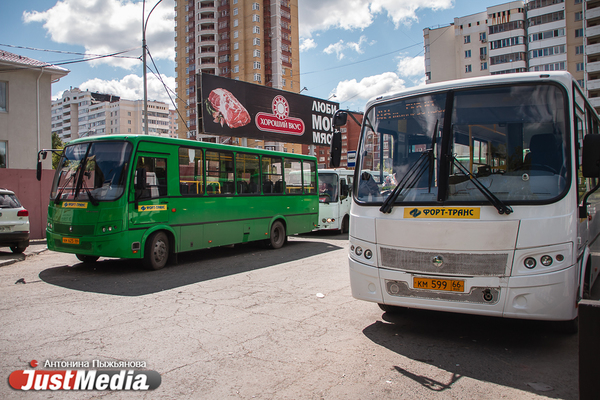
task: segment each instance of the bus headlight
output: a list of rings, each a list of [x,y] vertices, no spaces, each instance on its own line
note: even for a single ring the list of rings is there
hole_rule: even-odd
[[[547,255],[543,255],[540,260],[541,264],[545,266],[549,266],[552,264],[553,260],[551,256]]]
[[[358,245],[355,249],[355,253],[357,256],[361,256],[363,252],[363,249],[359,246]]]
[[[368,249],[364,252],[364,256],[365,258],[370,260],[372,258],[373,254],[371,250],[369,249]]]
[[[526,268],[531,269],[535,268],[536,264],[537,264],[535,259],[531,257],[529,257],[524,260],[524,264]]]

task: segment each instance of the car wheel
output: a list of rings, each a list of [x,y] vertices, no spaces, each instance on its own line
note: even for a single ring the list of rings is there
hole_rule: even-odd
[[[269,242],[269,246],[274,249],[278,249],[282,247],[287,239],[284,225],[279,221],[277,221],[272,224],[271,231]]]
[[[92,263],[96,262],[99,258],[99,256],[95,256],[79,254],[76,254],[77,259],[84,263]]]
[[[16,254],[20,254],[24,252],[27,247],[15,246],[10,246],[11,251]]]
[[[158,270],[163,268],[167,263],[169,256],[169,241],[167,235],[162,231],[157,231],[150,236],[146,242],[143,263],[145,268],[151,270]]]

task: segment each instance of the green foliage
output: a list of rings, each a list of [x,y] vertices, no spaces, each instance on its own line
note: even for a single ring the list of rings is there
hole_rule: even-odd
[[[52,133],[52,149],[62,149],[66,146],[65,145],[60,138],[57,133]],[[55,169],[57,168],[60,158],[60,153],[54,152],[52,152],[52,168]]]

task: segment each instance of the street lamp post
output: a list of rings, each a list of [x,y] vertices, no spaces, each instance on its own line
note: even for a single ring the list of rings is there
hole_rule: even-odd
[[[143,65],[143,75],[144,97],[144,134],[148,136],[148,123],[147,100],[147,81],[146,54],[147,50],[146,39],[146,31],[148,20],[151,14],[158,5],[162,0],[158,1],[151,10],[147,17],[146,17],[144,21],[145,13],[145,0],[143,2],[142,28],[142,47],[143,53],[142,57]]]

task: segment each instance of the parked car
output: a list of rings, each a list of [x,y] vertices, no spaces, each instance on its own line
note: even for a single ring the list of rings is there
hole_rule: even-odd
[[[29,212],[22,206],[14,192],[6,189],[0,188],[0,247],[5,246],[9,246],[13,253],[22,253],[29,245],[30,228],[29,217]]]

